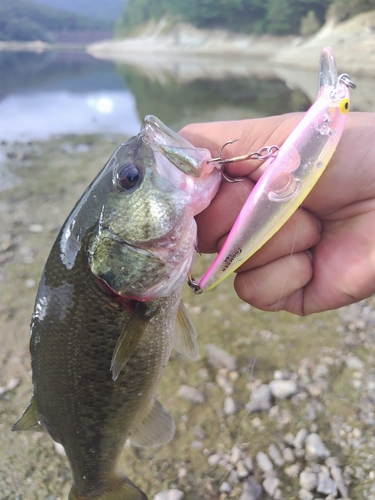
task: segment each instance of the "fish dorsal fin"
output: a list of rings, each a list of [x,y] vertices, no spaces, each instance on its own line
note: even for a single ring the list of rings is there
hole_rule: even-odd
[[[28,405],[21,416],[13,426],[11,431],[23,431],[27,430],[36,431],[45,431],[46,429],[40,424],[39,417],[35,402],[33,395]]]
[[[196,360],[199,355],[199,349],[197,339],[197,333],[187,310],[185,306],[181,300],[178,311],[176,321],[174,341],[174,348],[179,352],[187,356],[192,359]]]
[[[116,380],[119,374],[126,364],[137,346],[150,320],[158,310],[158,307],[152,307],[146,303],[138,302],[131,317],[121,333],[113,353],[111,365],[112,376],[113,380]]]
[[[150,409],[139,425],[135,428],[130,437],[130,441],[134,446],[145,447],[159,446],[167,443],[173,438],[175,431],[175,424],[172,416],[156,398],[151,403]]]

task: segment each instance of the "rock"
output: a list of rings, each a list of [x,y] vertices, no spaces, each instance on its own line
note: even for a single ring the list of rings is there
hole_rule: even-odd
[[[299,490],[298,499],[301,500],[313,500],[314,496],[310,491],[302,488],[302,489]]]
[[[293,444],[296,449],[301,449],[304,447],[305,441],[308,435],[309,434],[307,429],[305,428],[301,428],[297,433],[294,439],[293,440]]]
[[[208,354],[208,360],[211,365],[218,370],[224,368],[229,371],[236,370],[237,366],[237,362],[235,356],[231,355],[221,348],[216,346],[213,344],[208,344],[205,346]]]
[[[230,493],[232,489],[232,486],[227,482],[223,482],[220,486],[220,492],[225,493]]]
[[[236,469],[238,478],[241,480],[249,476],[249,472],[244,463],[241,459],[236,465]]]
[[[280,484],[280,480],[278,478],[274,477],[268,476],[263,482],[262,484],[264,489],[267,494],[273,498],[277,489]]]
[[[203,392],[201,390],[185,385],[181,385],[178,391],[178,396],[196,404],[203,404],[205,400]]]
[[[298,464],[292,464],[292,465],[284,469],[285,474],[290,477],[293,478],[297,478],[300,472],[300,465]]]
[[[234,415],[236,413],[237,409],[236,405],[232,397],[229,396],[225,398],[224,405],[224,412],[226,416]]]
[[[323,461],[330,456],[330,451],[326,448],[321,439],[319,435],[315,433],[312,433],[307,436],[305,443],[306,454],[308,459],[313,460]]]
[[[336,496],[337,494],[337,488],[336,484],[330,476],[329,473],[328,467],[322,465],[321,470],[318,475],[318,482],[317,491],[326,495],[331,495]]]
[[[222,457],[218,454],[214,454],[208,457],[208,464],[211,466],[217,465],[219,462],[221,458]]]
[[[284,465],[284,459],[283,459],[279,449],[274,443],[271,443],[268,449],[268,452],[270,457],[275,464],[280,467]]]
[[[287,462],[294,463],[295,461],[295,456],[292,449],[288,447],[287,447],[282,450],[282,455],[285,461]]]
[[[364,364],[361,359],[353,355],[350,355],[345,361],[346,364],[349,369],[356,370],[363,370],[364,366]]]
[[[218,373],[216,379],[217,382],[220,388],[221,387],[223,389],[226,395],[230,395],[233,394],[233,385],[229,382],[227,377],[222,373]]]
[[[273,469],[273,465],[267,454],[263,452],[258,452],[256,456],[256,459],[259,467],[263,472],[268,473],[272,471]]]
[[[298,389],[296,382],[292,380],[272,380],[269,384],[270,389],[272,394],[275,398],[284,399],[288,398],[297,393]]]
[[[171,489],[169,490],[165,490],[155,495],[154,500],[181,500],[184,498],[184,494],[182,491],[175,489]]]
[[[330,468],[331,475],[336,484],[339,491],[343,498],[348,498],[348,492],[345,484],[343,478],[341,468],[337,466],[334,466]]]
[[[29,229],[30,232],[37,233],[43,232],[44,228],[41,224],[31,224],[28,229]]]
[[[302,489],[306,489],[307,490],[312,491],[316,489],[318,484],[318,477],[316,473],[309,471],[305,470],[303,471],[302,471],[299,477],[299,483]]]
[[[243,491],[241,495],[240,500],[258,500],[261,496],[263,492],[262,486],[258,483],[256,481],[251,475],[246,481],[244,485]]]
[[[230,461],[232,464],[236,464],[240,459],[242,454],[242,452],[239,446],[235,445],[232,449],[231,452]]]
[[[263,384],[253,390],[251,396],[251,401],[246,405],[246,409],[249,413],[263,411],[268,411],[272,406],[272,396],[270,388],[267,384]]]

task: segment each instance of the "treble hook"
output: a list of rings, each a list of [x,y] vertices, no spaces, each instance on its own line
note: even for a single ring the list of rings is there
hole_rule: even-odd
[[[255,152],[248,153],[244,155],[234,157],[226,159],[222,155],[223,150],[225,147],[238,141],[240,139],[236,139],[227,141],[220,149],[218,153],[218,157],[211,159],[207,161],[208,163],[215,162],[221,164],[225,164],[249,160],[265,160],[272,156],[276,155],[279,149],[278,145],[264,146]]]

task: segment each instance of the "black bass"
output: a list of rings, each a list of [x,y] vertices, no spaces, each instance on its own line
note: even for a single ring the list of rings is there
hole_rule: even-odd
[[[64,224],[49,255],[38,290],[31,326],[31,351],[34,391],[29,405],[12,430],[47,430],[53,439],[63,445],[72,470],[73,483],[69,500],[144,500],[148,497],[117,469],[117,462],[127,438],[136,446],[157,446],[169,441],[175,432],[173,418],[156,398],[155,392],[173,347],[193,358],[197,358],[198,350],[195,330],[181,301],[181,290],[195,257],[196,229],[194,215],[206,208],[216,193],[220,182],[220,172],[215,164],[207,163],[210,156],[208,151],[196,148],[169,129],[156,118],[149,116],[144,119],[140,133],[119,147],[80,199]]]

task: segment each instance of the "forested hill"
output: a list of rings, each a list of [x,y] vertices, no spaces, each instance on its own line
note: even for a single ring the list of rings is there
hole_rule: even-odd
[[[279,35],[290,34],[297,34],[308,35],[314,33],[324,22],[328,16],[335,17],[337,21],[341,21],[367,10],[375,10],[375,0],[231,0],[127,0],[121,19],[117,24],[116,32],[118,37],[127,36],[139,26],[151,20],[158,20],[164,16],[168,16],[171,20],[187,22],[202,28],[224,28],[232,31],[259,34],[267,33]]]
[[[29,41],[32,40],[54,41],[54,34],[59,32],[68,31],[103,31],[112,29],[113,23],[106,21],[97,21],[89,19],[74,13],[70,13],[59,10],[43,5],[37,4],[30,0],[0,0],[0,40],[6,41],[11,40]]]

